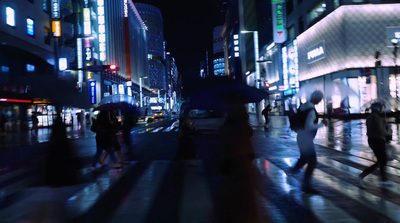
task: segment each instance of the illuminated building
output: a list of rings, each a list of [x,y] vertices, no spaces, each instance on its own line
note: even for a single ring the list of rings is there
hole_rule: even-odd
[[[325,112],[327,102],[332,103],[334,109],[344,105],[349,108],[350,113],[361,113],[365,112],[364,104],[373,99],[380,97],[388,97],[399,98],[400,78],[395,69],[397,65],[395,61],[394,46],[391,40],[400,38],[400,30],[396,21],[400,20],[400,16],[397,12],[400,8],[400,4],[380,4],[380,1],[374,1],[375,4],[362,4],[369,2],[360,1],[360,4],[355,4],[351,1],[296,1],[286,1],[288,41],[284,45],[282,49],[297,41],[298,77],[301,85],[307,84],[322,85],[331,82],[337,82],[348,86],[355,91],[358,95],[347,98],[339,94],[325,100],[317,106],[318,112]],[[295,92],[288,92],[289,96]]]

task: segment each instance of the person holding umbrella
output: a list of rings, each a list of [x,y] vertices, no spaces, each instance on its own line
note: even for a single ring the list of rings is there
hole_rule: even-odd
[[[96,132],[96,138],[97,150],[95,156],[93,160],[92,166],[94,169],[100,157],[103,150],[105,151],[100,161],[100,165],[104,165],[105,160],[109,154],[114,163],[115,159],[113,156],[111,148],[114,147],[114,150],[117,154],[122,164],[125,164],[125,161],[121,152],[121,146],[118,141],[117,135],[116,134],[118,130],[118,122],[113,111],[101,110],[96,120],[94,120],[93,125],[91,129],[92,131]],[[121,164],[115,164],[117,168],[121,167]]]

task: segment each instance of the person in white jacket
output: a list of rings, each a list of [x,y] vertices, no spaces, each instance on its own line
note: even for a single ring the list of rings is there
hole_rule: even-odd
[[[307,164],[307,168],[305,172],[302,186],[302,190],[307,193],[316,193],[317,191],[311,187],[311,179],[313,171],[317,163],[316,153],[314,143],[313,141],[319,128],[328,123],[325,119],[320,123],[318,123],[318,118],[317,113],[315,109],[315,105],[319,103],[323,98],[323,93],[318,90],[311,94],[310,100],[300,106],[298,112],[307,112],[304,128],[299,131],[297,135],[297,142],[299,149],[300,153],[300,157],[297,162],[293,168],[290,172],[290,175],[293,175],[299,172],[302,167]]]

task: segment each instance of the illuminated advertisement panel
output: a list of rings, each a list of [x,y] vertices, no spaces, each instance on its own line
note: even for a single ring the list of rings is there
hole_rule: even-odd
[[[282,48],[282,53],[283,75],[283,85],[284,95],[292,95],[296,93],[299,87],[299,79],[298,58],[298,53],[297,40],[294,40],[293,42]]]
[[[286,18],[285,1],[281,0],[272,0],[272,10],[273,34],[274,42],[277,43],[281,43],[285,42],[287,38],[286,23]]]
[[[297,37],[299,58],[299,80],[303,81],[336,72],[350,69],[371,68],[375,68],[375,51],[381,51],[381,63],[383,67],[391,66],[395,66],[393,58],[393,45],[389,44],[396,35],[400,37],[400,30],[396,21],[400,21],[400,4],[376,4],[372,5],[345,5],[341,6],[305,31]]]
[[[99,41],[99,47],[100,61],[106,61],[106,42],[105,25],[105,21],[104,4],[104,0],[98,0],[97,3],[98,9],[97,7],[98,17],[98,23]]]
[[[52,0],[51,3],[51,15],[54,20],[54,18],[59,19],[60,17],[60,11],[59,0]]]
[[[84,30],[84,35],[86,36],[90,36],[91,34],[91,22],[90,18],[91,14],[90,8],[84,8],[83,11]]]
[[[26,22],[27,24],[27,33],[29,36],[33,36],[35,35],[34,20],[30,18],[27,18]]]
[[[90,94],[90,103],[92,104],[96,104],[96,81],[92,80],[90,82],[89,80]]]
[[[53,37],[60,37],[61,35],[61,25],[60,21],[52,21],[52,29]]]

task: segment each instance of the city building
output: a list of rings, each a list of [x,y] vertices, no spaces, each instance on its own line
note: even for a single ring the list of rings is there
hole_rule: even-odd
[[[283,70],[287,65],[288,78],[298,79],[300,86],[315,85],[320,85],[322,90],[327,90],[323,87],[331,82],[345,85],[352,89],[358,95],[343,95],[339,92],[332,96],[328,94],[324,101],[317,106],[317,112],[325,113],[327,104],[331,104],[335,112],[339,114],[344,112],[357,113],[365,113],[365,104],[373,99],[389,97],[397,99],[399,95],[400,83],[397,68],[397,42],[400,35],[400,29],[398,25],[400,4],[390,1],[291,1],[286,1],[287,17],[287,30],[288,40],[282,45],[282,52]],[[284,96],[289,97],[285,105],[285,110],[289,109],[289,104],[294,102],[290,98],[296,91],[289,81],[284,87]],[[300,98],[301,102],[306,98]]]
[[[164,40],[163,25],[163,18],[160,9],[152,5],[143,3],[134,3],[143,21],[147,28],[148,49],[149,79],[149,84],[154,94],[161,95],[163,99],[167,91],[166,67],[165,63],[166,55],[166,44]]]
[[[77,83],[77,77],[66,71],[69,62],[75,60],[74,50],[64,41],[74,35],[72,26],[69,22],[61,23],[63,13],[70,16],[73,6],[66,1],[54,3],[50,8],[50,1],[16,1],[6,0],[0,2],[0,101],[0,111],[8,116],[7,131],[28,130],[32,114],[36,112],[39,120],[39,127],[46,127],[52,125],[56,116],[56,106],[60,112],[63,106],[82,107],[88,106],[88,98],[84,91],[79,91]],[[60,90],[64,91],[62,96]]]
[[[223,26],[216,26],[218,27],[214,27],[213,34],[213,75],[218,76],[225,76],[225,62],[224,53],[222,33]]]
[[[126,94],[134,97],[141,105],[146,104],[150,95],[150,89],[148,77],[149,72],[147,56],[148,52],[147,47],[147,28],[142,19],[137,9],[131,0],[117,1],[109,1],[97,0],[97,3],[93,5],[93,10],[97,15],[97,19],[92,21],[94,33],[98,36],[93,39],[91,49],[98,50],[98,56],[93,58],[94,62],[86,61],[87,67],[93,66],[95,71],[93,76],[88,76],[89,81],[93,81],[99,85],[96,90],[97,95],[93,98],[97,98],[94,104],[96,104],[104,97],[115,94]],[[104,69],[104,65],[115,65],[117,69]],[[100,65],[102,69],[95,69]]]
[[[165,109],[175,111],[175,112],[179,110],[179,104],[181,100],[181,90],[180,92],[181,84],[180,77],[176,63],[174,57],[172,57],[170,52],[167,52],[166,55],[167,78],[168,90],[166,96],[166,98]]]

